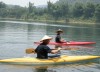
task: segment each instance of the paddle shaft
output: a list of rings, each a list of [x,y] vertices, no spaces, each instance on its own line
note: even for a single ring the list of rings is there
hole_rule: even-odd
[[[35,54],[36,53],[34,48],[28,48],[27,50],[26,48],[26,53],[29,54],[34,53]],[[54,50],[58,50],[56,49],[51,49]]]
[[[36,53],[34,48],[28,48],[27,50],[26,48],[26,53],[29,54],[33,53],[34,55]],[[80,48],[61,48],[61,50],[78,50]],[[51,49],[54,50],[58,50],[56,49]]]

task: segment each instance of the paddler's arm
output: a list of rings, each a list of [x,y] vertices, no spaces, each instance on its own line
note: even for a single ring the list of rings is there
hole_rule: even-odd
[[[62,49],[60,48],[59,48],[55,50],[52,49],[51,52],[53,54],[57,53]]]

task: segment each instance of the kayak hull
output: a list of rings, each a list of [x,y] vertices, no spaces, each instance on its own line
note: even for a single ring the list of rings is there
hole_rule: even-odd
[[[0,60],[0,63],[13,64],[18,64],[21,65],[19,64],[23,65],[21,64],[28,65],[49,65],[60,64],[71,63],[81,61],[90,60],[100,58],[100,56],[69,56],[63,55],[61,56],[56,58],[44,59],[30,58],[31,57],[22,58],[18,58],[6,59]]]
[[[63,46],[72,45],[85,45],[96,44],[96,42],[82,42],[74,41],[71,41],[62,43],[52,42],[48,43],[51,45],[59,45]],[[36,44],[40,44],[42,42],[33,42]]]

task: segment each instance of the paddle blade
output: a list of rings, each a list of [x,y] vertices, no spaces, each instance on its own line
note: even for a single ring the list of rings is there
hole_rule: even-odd
[[[28,54],[35,53],[35,49],[33,48],[29,48],[27,49],[26,50],[27,55]]]

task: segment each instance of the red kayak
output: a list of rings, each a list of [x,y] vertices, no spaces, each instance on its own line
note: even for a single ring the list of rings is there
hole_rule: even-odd
[[[59,45],[63,46],[70,45],[85,45],[96,44],[96,42],[84,42],[74,41],[71,41],[62,43],[52,42],[48,43],[51,45]],[[40,44],[42,42],[33,42],[36,44]]]

